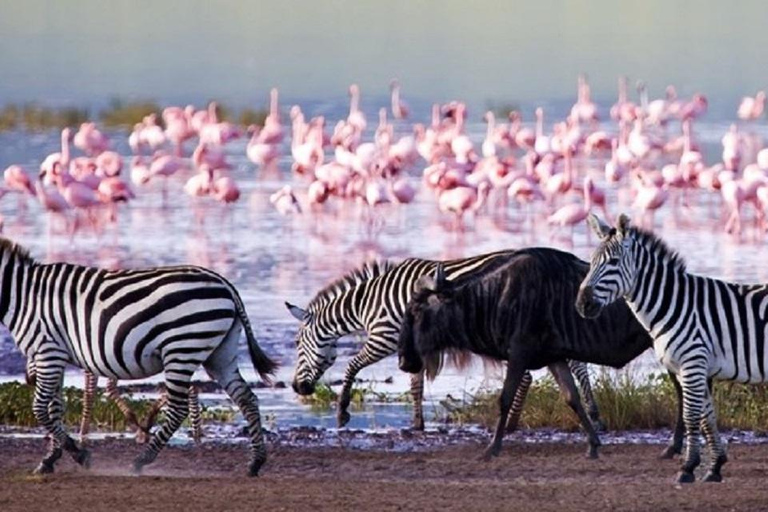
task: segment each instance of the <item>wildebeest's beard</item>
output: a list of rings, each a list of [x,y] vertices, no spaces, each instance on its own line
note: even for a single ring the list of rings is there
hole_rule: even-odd
[[[415,346],[415,338],[413,328],[413,314],[410,309],[407,309],[401,325],[398,345],[399,367],[401,371],[412,373],[420,373],[423,367],[420,355],[418,353]]]
[[[455,304],[450,296],[436,293],[422,295],[420,299],[420,306],[414,314],[411,329],[414,347],[421,359],[426,376],[431,380],[442,370],[446,354],[450,356],[458,368],[462,368],[467,365],[471,356],[466,350],[469,345],[465,335],[466,331],[463,327],[463,309]]]

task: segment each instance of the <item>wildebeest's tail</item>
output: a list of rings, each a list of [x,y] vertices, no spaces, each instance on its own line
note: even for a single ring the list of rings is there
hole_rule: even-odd
[[[272,380],[271,378],[274,374],[279,365],[265,354],[259,345],[254,334],[242,300],[238,292],[232,285],[228,283],[233,293],[236,309],[246,335],[247,343],[252,363],[255,369],[259,374],[266,384],[271,384]]]

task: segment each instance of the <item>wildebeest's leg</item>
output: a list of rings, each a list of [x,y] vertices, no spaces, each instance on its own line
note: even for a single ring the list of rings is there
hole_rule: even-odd
[[[583,427],[587,433],[590,447],[588,451],[588,457],[593,458],[598,458],[598,449],[601,443],[592,423],[583,408],[580,397],[570,370],[567,363],[563,362],[560,362],[549,365],[549,368],[556,380],[560,388],[561,393],[568,404],[577,415]]]
[[[674,373],[668,371],[668,376],[674,385],[677,401],[677,417],[672,439],[667,447],[661,454],[661,458],[666,459],[672,459],[674,455],[682,453],[683,442],[685,426],[683,420],[683,401],[682,388],[677,378]]]
[[[393,351],[383,352],[372,347],[377,346],[386,346],[386,344],[381,342],[372,342],[370,341],[363,346],[362,350],[353,357],[348,364],[344,378],[342,390],[339,396],[337,407],[337,425],[340,429],[349,422],[350,416],[347,410],[351,400],[351,389],[354,383],[356,376],[360,370],[379,361],[385,357],[392,354]]]
[[[80,440],[81,446],[85,446],[87,442],[87,438],[89,431],[92,418],[92,413],[95,394],[98,383],[98,377],[86,369],[84,376],[85,377],[83,399],[82,411],[80,429]]]
[[[511,355],[507,365],[507,370],[505,379],[499,399],[500,413],[493,440],[484,452],[482,458],[489,461],[492,456],[498,456],[500,452],[506,424],[511,406],[514,398],[526,372],[525,362],[519,358]]]
[[[581,361],[569,360],[568,365],[581,391],[581,396],[586,404],[589,417],[597,431],[605,431],[605,425],[601,420],[599,410],[592,390],[588,368],[587,364]]]
[[[413,428],[416,430],[424,430],[423,398],[424,384],[424,371],[411,375],[411,391],[413,407]]]
[[[529,371],[526,371],[515,394],[513,402],[507,422],[506,429],[506,433],[510,433],[516,430],[518,426],[520,417],[523,409],[524,403],[532,381],[532,377]]]

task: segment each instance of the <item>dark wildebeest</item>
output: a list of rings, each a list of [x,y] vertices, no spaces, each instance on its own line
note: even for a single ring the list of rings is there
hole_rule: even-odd
[[[589,436],[589,457],[596,457],[600,441],[582,406],[566,361],[570,359],[621,368],[653,345],[651,338],[622,300],[608,307],[598,319],[584,319],[576,311],[574,304],[580,284],[589,269],[589,264],[568,253],[548,248],[533,248],[518,251],[465,279],[447,282],[440,265],[432,275],[422,278],[406,311],[399,339],[399,365],[401,370],[413,373],[424,370],[431,380],[440,371],[446,353],[457,355],[471,352],[490,359],[507,362],[506,376],[500,398],[500,416],[493,440],[485,452],[484,457],[496,456],[500,453],[505,421],[525,371],[549,366],[568,404],[576,413]],[[682,441],[681,412],[678,406],[678,419],[673,440],[662,456],[668,458],[680,452]],[[680,402],[679,384],[674,380]]]

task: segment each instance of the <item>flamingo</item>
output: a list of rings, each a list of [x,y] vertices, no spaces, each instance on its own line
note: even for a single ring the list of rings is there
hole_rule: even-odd
[[[574,203],[563,206],[547,218],[548,224],[555,226],[559,228],[569,226],[571,229],[571,237],[573,236],[574,226],[583,222],[589,214],[592,204],[592,194],[594,185],[591,177],[587,176],[584,180],[583,192],[584,200],[583,204]]]
[[[74,145],[90,156],[96,156],[109,148],[109,140],[104,134],[97,129],[95,123],[91,122],[82,123],[78,131],[75,133],[73,141]]]
[[[266,117],[264,125],[259,134],[259,141],[264,144],[278,145],[284,140],[284,130],[281,123],[278,99],[279,99],[279,93],[277,88],[270,89],[270,106],[269,115]]]
[[[301,207],[290,185],[285,185],[284,187],[270,196],[270,201],[281,215],[285,215],[298,214],[302,213]]]
[[[8,190],[20,192],[35,195],[35,190],[30,179],[22,167],[18,165],[12,165],[4,170],[3,176],[5,185]]]
[[[239,189],[233,179],[228,176],[223,176],[215,179],[212,184],[211,191],[214,198],[218,201],[226,203],[231,203],[237,201],[240,197],[241,194]]]
[[[189,178],[185,184],[183,189],[186,194],[194,198],[210,195],[213,178],[213,171],[208,165],[202,165],[199,170],[198,173]]]
[[[390,82],[391,96],[391,108],[393,117],[399,120],[408,118],[409,113],[409,109],[406,103],[401,100],[400,95],[400,89],[401,87],[398,80],[394,79]]]
[[[536,118],[536,136],[534,146],[534,151],[540,156],[546,155],[552,151],[551,143],[551,139],[549,136],[545,136],[543,131],[544,115],[543,109],[539,107],[535,110]]]
[[[356,131],[361,133],[365,131],[367,125],[365,117],[361,110],[359,109],[360,91],[357,84],[352,84],[349,89],[350,99],[350,111],[346,122],[353,127]]]
[[[461,186],[446,190],[441,191],[438,198],[438,207],[441,212],[455,215],[455,224],[459,229],[463,229],[463,225],[462,221],[464,214],[468,211],[475,213],[485,204],[491,188],[490,184],[486,182],[481,182],[477,189],[467,186]]]
[[[68,168],[70,163],[70,150],[69,145],[71,134],[71,130],[68,128],[64,128],[61,133],[61,151],[59,152],[49,154],[43,161],[40,166],[41,175],[43,175],[48,179],[52,180],[53,178],[54,165],[58,163],[62,168]]]
[[[738,118],[745,121],[753,121],[761,118],[764,111],[766,99],[766,93],[763,91],[758,91],[755,97],[743,97],[738,108],[737,113]]]
[[[647,186],[641,176],[637,176],[635,185],[636,193],[635,199],[633,203],[633,208],[643,211],[641,221],[649,228],[653,228],[653,213],[665,203],[668,197],[668,192],[666,188],[654,185]]]
[[[253,134],[246,148],[246,154],[249,160],[255,164],[261,166],[266,166],[275,161],[280,155],[278,143],[265,142],[266,137],[261,136],[262,130],[255,126],[253,129]]]

